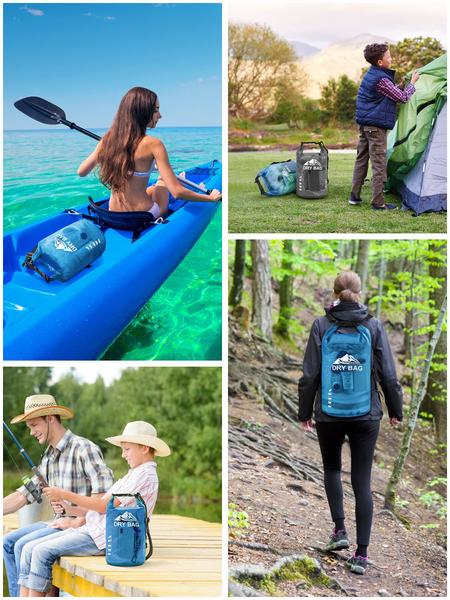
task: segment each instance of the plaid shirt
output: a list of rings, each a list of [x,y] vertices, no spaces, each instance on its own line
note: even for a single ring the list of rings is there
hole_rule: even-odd
[[[413,84],[409,83],[403,91],[399,86],[395,85],[392,81],[387,78],[382,77],[379,81],[377,85],[377,91],[395,102],[399,102],[403,103],[407,103],[416,90]]]
[[[70,430],[66,431],[56,447],[49,446],[44,453],[38,468],[43,476],[51,486],[59,487],[83,495],[89,496],[93,494],[105,493],[114,483],[112,471],[104,462],[102,453],[98,446],[87,439],[73,434]],[[23,486],[17,489],[26,499],[29,504],[35,501],[32,495]],[[38,480],[36,476],[31,479],[38,486]]]

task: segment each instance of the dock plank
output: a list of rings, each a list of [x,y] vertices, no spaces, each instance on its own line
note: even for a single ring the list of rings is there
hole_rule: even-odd
[[[221,525],[174,515],[152,515],[151,529],[154,546],[154,554],[145,564],[138,567],[117,567],[106,564],[105,558],[101,556],[87,557],[62,557],[53,569],[53,582],[62,590],[74,596],[83,597],[121,597],[178,596],[217,597],[221,595]],[[17,528],[17,515],[4,516],[4,532]]]

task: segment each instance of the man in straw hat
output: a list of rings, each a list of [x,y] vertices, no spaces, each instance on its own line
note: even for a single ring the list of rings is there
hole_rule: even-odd
[[[61,420],[73,418],[74,414],[72,410],[57,403],[53,396],[45,394],[40,394],[26,397],[24,413],[13,418],[10,424],[25,423],[30,431],[30,435],[37,439],[41,446],[48,446],[42,455],[39,470],[49,484],[55,486],[94,498],[100,497],[110,488],[114,481],[112,471],[106,466],[100,448],[88,439],[75,435],[63,426]],[[9,596],[19,596],[19,587],[17,583],[21,553],[25,543],[55,533],[55,528],[64,529],[82,525],[85,521],[84,511],[64,503],[63,508],[67,516],[54,520],[50,527],[46,522],[40,521],[8,533],[3,539],[4,559],[9,587]],[[3,515],[15,512],[27,504],[32,504],[36,500],[24,485],[3,499]],[[38,477],[33,477],[33,483],[39,487]]]
[[[60,488],[52,487],[44,488],[44,492],[51,502],[69,501],[87,510],[85,524],[76,529],[55,532],[52,536],[28,542],[23,549],[20,565],[20,596],[45,596],[51,585],[53,564],[61,556],[75,556],[104,555],[106,544],[106,509],[112,494],[140,494],[146,505],[148,519],[152,514],[156,501],[158,489],[158,479],[154,460],[155,456],[166,457],[171,451],[167,444],[157,437],[156,429],[149,423],[142,421],[136,421],[127,424],[122,434],[114,437],[106,438],[109,443],[122,448],[122,457],[128,462],[130,469],[124,477],[116,482],[102,498],[87,497]],[[133,497],[115,498],[116,505],[129,506],[135,502]]]

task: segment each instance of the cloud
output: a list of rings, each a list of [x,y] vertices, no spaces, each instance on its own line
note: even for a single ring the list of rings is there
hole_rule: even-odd
[[[89,12],[87,13],[83,13],[83,16],[87,17],[91,17],[97,19],[108,21],[115,21],[116,19],[116,17],[112,16],[105,16],[105,17],[94,14],[94,13]]]
[[[44,16],[45,12],[39,9],[31,8],[29,8],[29,7],[25,5],[26,6],[20,7],[20,10],[24,10],[30,14],[38,17]]]

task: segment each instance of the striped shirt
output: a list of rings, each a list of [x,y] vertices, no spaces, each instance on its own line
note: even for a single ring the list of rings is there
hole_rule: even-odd
[[[403,103],[407,103],[416,90],[413,84],[409,83],[403,91],[399,86],[398,86],[393,83],[390,79],[384,77],[379,80],[376,88],[379,93],[387,97],[395,102],[399,102]]]
[[[55,447],[49,446],[46,450],[38,467],[42,475],[52,487],[59,487],[79,494],[88,496],[95,494],[105,493],[114,483],[113,473],[110,468],[106,466],[100,448],[89,440],[74,434],[67,429],[64,435]],[[35,501],[32,495],[23,486],[17,489],[26,499],[29,504]],[[36,476],[31,479],[38,486],[38,480]]]
[[[150,518],[156,502],[158,490],[158,478],[156,470],[157,464],[153,461],[149,461],[137,467],[130,469],[126,475],[115,483],[104,497],[108,497],[114,493],[126,493],[133,494],[140,493],[147,507],[147,517]],[[99,549],[101,550],[106,547],[106,515],[93,511],[86,512],[86,524],[76,530],[84,530],[88,532]],[[121,505],[126,506],[135,505],[135,499],[132,497],[128,498],[120,498]]]

